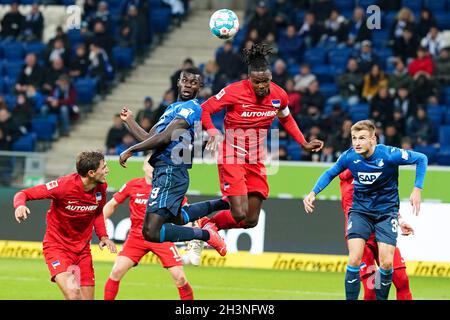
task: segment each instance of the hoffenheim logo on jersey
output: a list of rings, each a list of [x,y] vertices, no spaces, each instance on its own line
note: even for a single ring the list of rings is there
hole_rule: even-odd
[[[281,100],[277,99],[278,100],[272,100],[271,103],[272,101],[272,106],[275,108],[280,108],[281,104]]]
[[[364,172],[358,172],[358,178],[360,183],[368,185],[373,184],[378,178],[382,173],[383,172],[372,172],[368,173]]]

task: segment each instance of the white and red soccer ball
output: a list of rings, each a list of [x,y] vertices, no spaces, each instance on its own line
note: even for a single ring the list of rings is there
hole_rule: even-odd
[[[239,29],[239,21],[237,15],[232,10],[226,9],[221,9],[214,12],[211,16],[209,24],[210,28],[213,35],[221,39],[229,39],[233,37],[237,33]]]

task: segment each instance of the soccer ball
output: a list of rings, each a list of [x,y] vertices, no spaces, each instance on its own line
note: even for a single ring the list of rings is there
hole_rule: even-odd
[[[226,9],[220,9],[212,14],[211,18],[209,23],[210,29],[213,35],[221,39],[227,39],[231,38],[238,32],[239,28],[239,21],[237,15],[232,10]]]

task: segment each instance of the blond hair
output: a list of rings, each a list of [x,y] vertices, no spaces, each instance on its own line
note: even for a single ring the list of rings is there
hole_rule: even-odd
[[[373,122],[369,120],[363,120],[356,122],[351,128],[351,132],[357,131],[356,132],[364,130],[370,131],[369,132],[371,136],[375,134],[376,128]]]

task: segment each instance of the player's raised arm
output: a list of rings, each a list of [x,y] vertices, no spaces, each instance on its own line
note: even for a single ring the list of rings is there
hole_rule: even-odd
[[[132,111],[127,107],[123,107],[120,113],[120,117],[123,122],[124,122],[125,126],[132,135],[140,142],[145,140],[149,138],[154,132],[156,128],[154,127],[147,133],[134,119]]]
[[[410,196],[410,202],[413,208],[413,214],[418,215],[420,211],[421,197],[421,190],[422,192],[428,162],[428,158],[424,154],[417,152],[409,150],[398,149],[393,147],[391,150],[391,161],[398,165],[409,165],[416,164],[416,174],[414,187],[412,192]]]
[[[39,185],[26,189],[20,191],[16,193],[13,200],[13,204],[15,209],[15,218],[18,223],[27,219],[28,215],[31,213],[29,209],[26,205],[26,202],[31,200],[48,199],[54,199],[55,193],[58,189],[58,181],[54,180],[49,182],[45,184]]]
[[[185,130],[189,128],[190,125],[185,119],[177,118],[172,120],[170,124],[161,132],[151,136],[147,139],[143,141],[132,146],[120,154],[119,161],[122,167],[126,167],[125,162],[126,164],[127,159],[131,157],[134,152],[156,149],[164,146],[168,144],[172,141],[172,137],[177,130]]]
[[[315,196],[327,187],[332,180],[347,168],[345,163],[346,161],[346,153],[343,153],[334,165],[320,176],[312,190],[305,198],[303,202],[306,213],[313,213],[314,207]]]
[[[304,150],[309,151],[317,152],[322,149],[324,144],[322,140],[315,139],[309,142],[306,141],[303,134],[299,128],[288,107],[285,107],[278,112],[278,117],[280,122],[290,136],[294,138],[295,141],[301,145]]]

